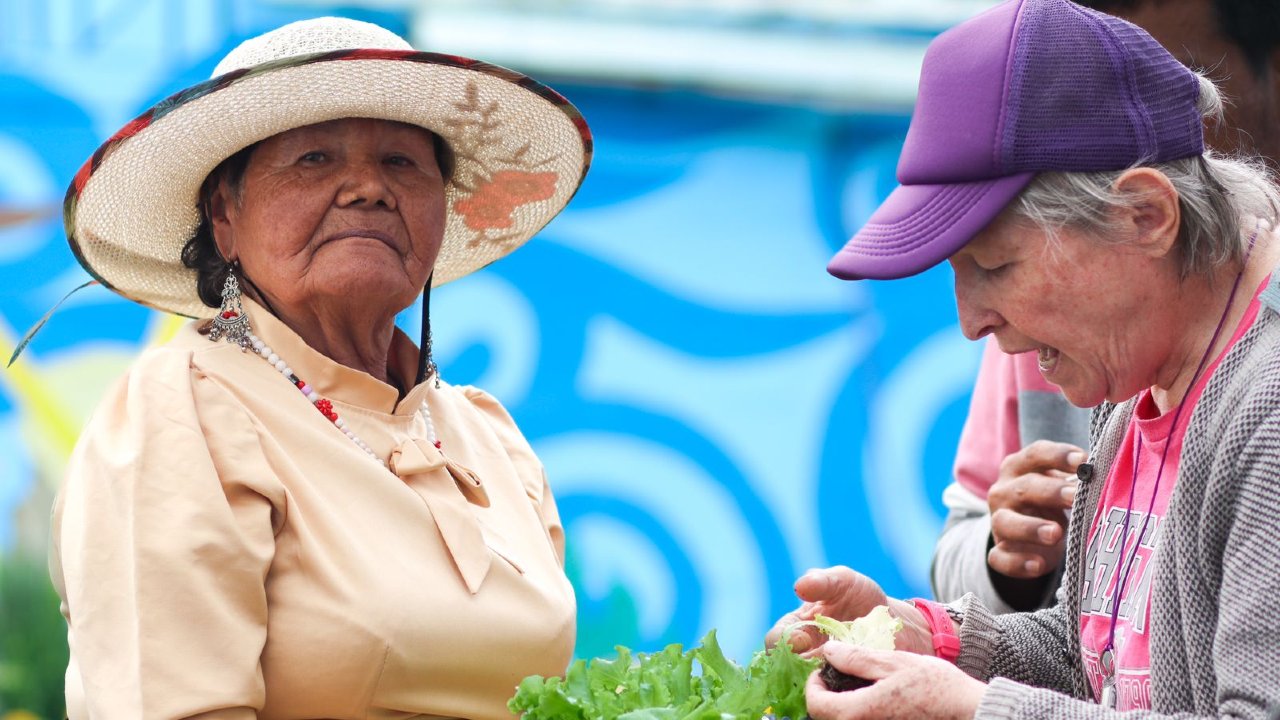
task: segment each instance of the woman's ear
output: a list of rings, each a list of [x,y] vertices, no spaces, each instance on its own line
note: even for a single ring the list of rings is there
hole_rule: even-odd
[[[1126,171],[1114,183],[1115,191],[1134,198],[1133,205],[1119,209],[1119,218],[1123,228],[1132,234],[1134,245],[1142,251],[1154,257],[1167,256],[1175,251],[1180,227],[1180,202],[1178,194],[1168,177],[1154,168],[1141,167]]]
[[[225,180],[219,181],[209,197],[206,209],[214,241],[221,256],[229,263],[234,263],[238,258],[233,226],[237,207],[233,190]]]

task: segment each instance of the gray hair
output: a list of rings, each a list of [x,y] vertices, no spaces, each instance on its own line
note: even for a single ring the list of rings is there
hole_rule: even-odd
[[[1162,163],[1138,163],[1131,167],[1150,167],[1166,175],[1179,197],[1181,220],[1177,241],[1183,278],[1195,273],[1208,275],[1220,265],[1241,262],[1249,242],[1241,228],[1242,220],[1255,218],[1274,227],[1280,211],[1280,197],[1273,174],[1260,158],[1226,156],[1207,148],[1204,154]],[[1138,207],[1148,200],[1144,195],[1117,191],[1114,183],[1126,170],[1096,172],[1042,172],[1008,205],[1011,217],[1028,222],[1045,231],[1052,242],[1058,230],[1069,227],[1103,243],[1126,243],[1132,238],[1116,229],[1113,218],[1114,209]],[[1223,99],[1213,82],[1197,72],[1200,83],[1198,106],[1203,119],[1222,122]]]

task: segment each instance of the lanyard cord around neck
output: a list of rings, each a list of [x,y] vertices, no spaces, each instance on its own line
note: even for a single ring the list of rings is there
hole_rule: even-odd
[[[1138,478],[1139,461],[1141,456],[1142,432],[1135,427],[1135,450],[1132,479],[1126,512],[1122,527],[1121,542],[1122,564],[1118,570],[1119,580],[1114,591],[1107,643],[1103,650],[1103,654],[1113,652],[1120,600],[1136,559],[1137,553],[1147,529],[1158,493],[1168,454],[1185,406],[1186,397],[1192,393],[1201,374],[1205,368],[1224,327],[1243,277],[1259,231],[1255,229],[1251,236],[1241,267],[1229,294],[1227,303],[1210,340],[1191,379],[1186,392],[1176,407],[1169,435],[1164,446],[1147,512],[1128,558],[1124,560],[1123,548],[1129,537],[1128,532]],[[1114,657],[1111,661],[1111,668],[1104,668],[1109,674],[1114,672]]]

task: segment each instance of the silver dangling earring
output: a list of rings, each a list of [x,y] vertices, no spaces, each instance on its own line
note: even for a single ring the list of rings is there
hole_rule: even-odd
[[[213,319],[209,335],[210,340],[215,342],[225,337],[228,341],[240,346],[242,351],[250,349],[250,328],[247,316],[244,312],[241,303],[241,292],[232,266],[228,271],[221,295],[222,302],[218,313]]]

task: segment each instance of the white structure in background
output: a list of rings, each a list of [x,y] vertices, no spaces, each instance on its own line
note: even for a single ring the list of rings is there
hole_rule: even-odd
[[[853,107],[865,112],[879,109],[902,113],[913,104],[924,49],[936,33],[996,4],[995,0],[362,0],[332,3],[411,12],[414,18],[410,41],[421,49],[481,58],[534,75],[600,82],[673,85],[715,92],[763,96],[770,99]]]

